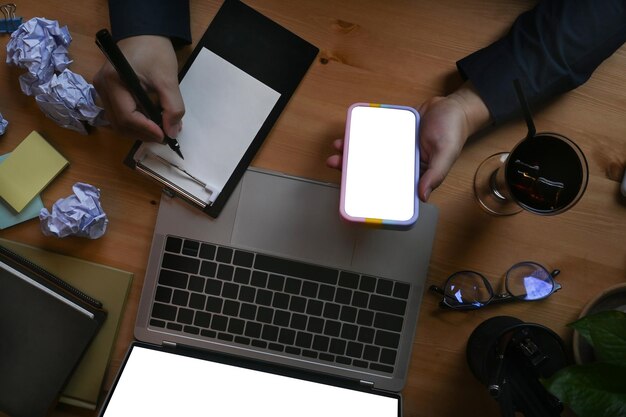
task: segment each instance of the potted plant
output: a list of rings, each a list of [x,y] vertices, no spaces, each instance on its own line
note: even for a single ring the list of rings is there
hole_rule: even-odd
[[[595,361],[581,364],[575,364],[562,369],[543,382],[547,389],[565,404],[579,417],[626,417],[626,313],[615,310],[611,310],[592,314],[584,317],[570,324],[593,348]]]

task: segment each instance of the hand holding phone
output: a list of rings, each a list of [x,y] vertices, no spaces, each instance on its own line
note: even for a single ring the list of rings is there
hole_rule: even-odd
[[[344,143],[340,214],[347,221],[394,229],[407,229],[413,226],[418,217],[419,205],[417,194],[417,184],[419,177],[419,149],[418,145],[419,113],[411,107],[380,104],[356,103],[349,108]]]

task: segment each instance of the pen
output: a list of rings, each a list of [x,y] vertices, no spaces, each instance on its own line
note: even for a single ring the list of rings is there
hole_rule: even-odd
[[[102,29],[96,33],[96,44],[101,50],[118,73],[123,82],[125,83],[148,117],[162,128],[162,118],[161,113],[158,108],[154,105],[142,87],[140,81],[132,68],[115,42],[107,29]],[[165,139],[170,148],[178,154],[184,160],[179,144],[175,138],[170,138],[166,133]]]

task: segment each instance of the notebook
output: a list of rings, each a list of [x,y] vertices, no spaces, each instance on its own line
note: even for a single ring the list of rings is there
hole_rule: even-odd
[[[240,1],[226,0],[194,50],[180,74],[180,88],[186,109],[182,130],[177,138],[185,159],[181,159],[163,144],[137,142],[126,159],[126,164],[161,183],[171,191],[184,198],[211,216],[216,217],[305,74],[318,52],[317,48]]]
[[[1,245],[44,268],[80,290],[93,296],[101,301],[107,312],[107,319],[89,347],[63,390],[59,402],[95,410],[101,394],[103,381],[118,332],[119,324],[123,313],[133,274],[125,271],[44,250],[4,239],[0,239]]]
[[[56,402],[58,396],[92,340],[98,332],[106,317],[100,302],[85,294],[28,260],[0,246],[0,411],[13,417],[43,417]]]
[[[0,165],[0,197],[18,213],[22,211],[31,200],[36,196],[68,165],[68,161],[57,151],[37,132],[33,130]]]
[[[323,384],[336,384],[376,395],[397,395],[404,386],[437,222],[437,208],[421,203],[419,220],[409,232],[374,229],[342,222],[339,217],[339,190],[337,186],[258,169],[248,169],[218,218],[214,220],[177,198],[162,196],[135,326],[135,337],[140,341],[165,348],[168,355],[184,352],[208,352],[246,360],[272,371],[297,370]],[[183,374],[176,382],[192,392],[197,391]],[[122,370],[117,383],[127,376]],[[158,370],[163,360],[153,364]],[[105,406],[101,415],[108,416]],[[213,381],[208,373],[204,379]],[[115,398],[115,388],[109,398]]]

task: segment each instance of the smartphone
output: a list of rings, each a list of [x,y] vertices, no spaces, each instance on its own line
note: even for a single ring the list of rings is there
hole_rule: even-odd
[[[417,185],[419,177],[419,154],[418,137],[420,116],[418,112],[411,107],[383,104],[355,103],[348,110],[344,146],[340,206],[341,217],[347,221],[394,229],[409,229],[417,220],[419,212],[419,204],[417,196]]]

